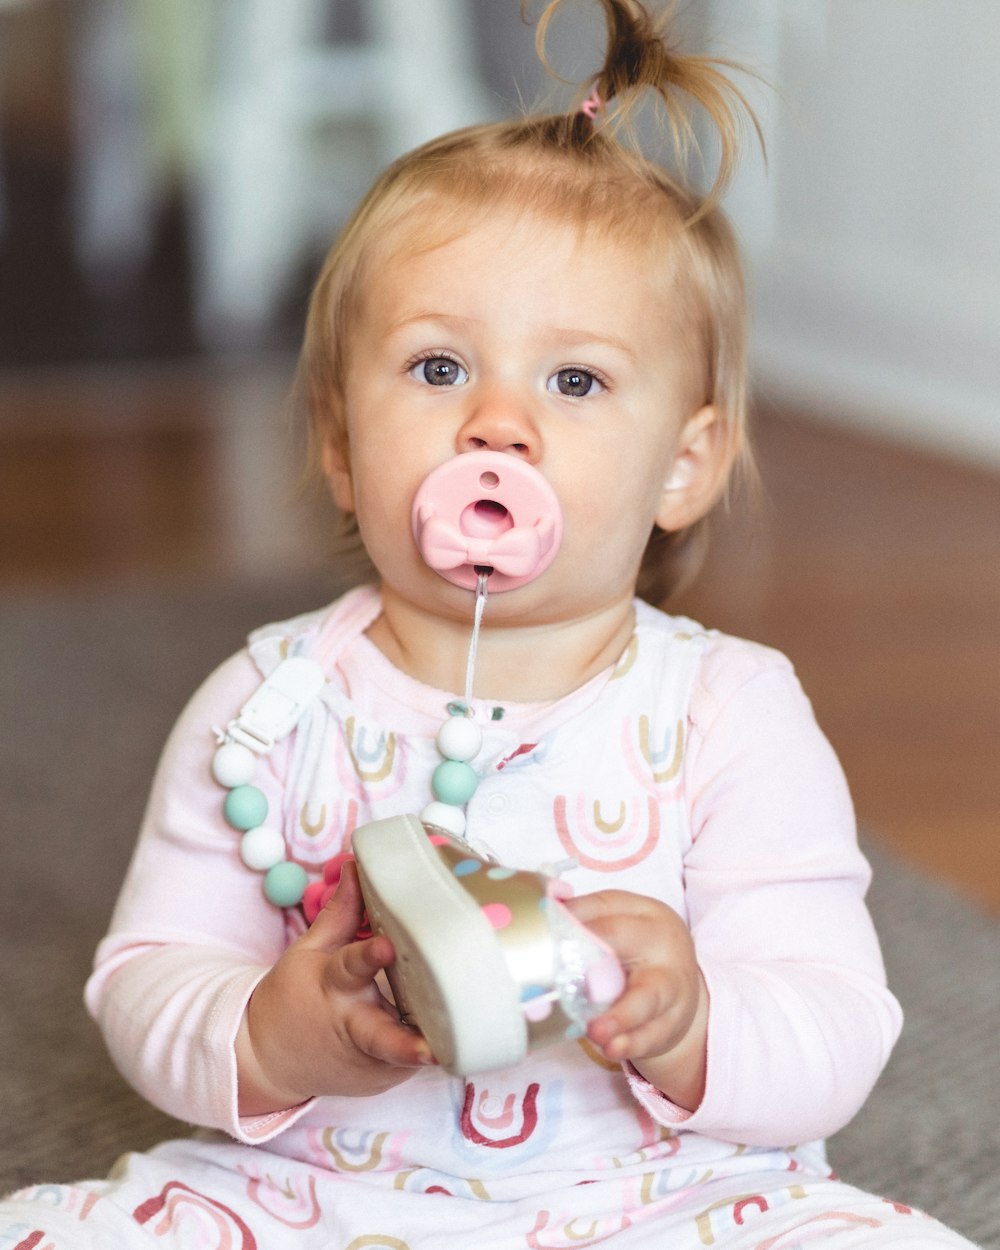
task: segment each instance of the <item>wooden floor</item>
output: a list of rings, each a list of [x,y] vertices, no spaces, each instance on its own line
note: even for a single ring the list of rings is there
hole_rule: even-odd
[[[863,824],[894,849],[1000,912],[1000,476],[860,437],[830,423],[764,408],[757,418],[764,491],[754,508],[742,504],[722,523],[704,576],[675,606],[713,625],[773,644],[789,653],[845,766]],[[326,559],[328,517],[295,493],[300,451],[283,407],[292,365],[281,357],[245,364],[95,367],[0,374],[0,596],[22,588],[128,576],[253,575],[277,564],[314,566]]]
[[[753,520],[741,511],[722,528],[706,574],[688,598],[693,614],[727,629],[774,644],[793,659],[822,724],[842,758],[863,824],[901,853],[1000,911],[1000,476],[866,439],[833,425],[762,411],[757,432],[766,494]]]

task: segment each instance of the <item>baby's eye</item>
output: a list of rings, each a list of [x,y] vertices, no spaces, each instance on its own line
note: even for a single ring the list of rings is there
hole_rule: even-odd
[[[410,377],[433,386],[452,386],[464,383],[468,378],[468,371],[450,356],[434,355],[417,360],[409,369]]]
[[[549,379],[548,388],[551,392],[574,398],[580,398],[599,393],[604,389],[603,383],[593,371],[577,367],[568,367],[559,370]]]

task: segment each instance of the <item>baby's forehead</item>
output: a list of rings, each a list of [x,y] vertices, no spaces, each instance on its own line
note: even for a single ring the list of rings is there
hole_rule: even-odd
[[[678,282],[673,254],[654,259],[649,241],[639,244],[548,216],[502,212],[453,214],[443,221],[428,210],[418,219],[399,226],[380,246],[357,293],[355,328],[384,343],[432,324],[502,329],[508,342],[525,335],[537,344],[558,335],[583,341],[614,335],[642,342],[649,330],[659,342],[692,339],[682,323],[690,321],[690,304]]]
[[[488,205],[475,202],[457,202],[442,196],[425,198],[372,234],[369,244],[369,276],[374,268],[395,267],[439,253],[454,244],[468,243],[486,245],[502,256],[505,251],[513,255],[528,246],[542,248],[555,241],[582,263],[595,266],[623,263],[655,284],[677,284],[683,251],[676,246],[678,233],[675,229],[615,230],[614,224],[502,203]]]

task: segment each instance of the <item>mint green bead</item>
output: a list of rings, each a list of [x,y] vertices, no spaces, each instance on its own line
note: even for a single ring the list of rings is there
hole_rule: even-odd
[[[234,828],[243,832],[264,823],[268,812],[268,801],[263,792],[253,785],[242,785],[236,787],[229,792],[224,802],[224,813],[226,821]]]
[[[283,861],[269,869],[265,876],[263,888],[266,898],[274,905],[282,908],[295,906],[301,901],[308,882],[308,875],[300,865],[290,861]]]
[[[432,779],[432,789],[435,796],[441,802],[456,806],[464,805],[473,796],[478,784],[478,775],[468,763],[454,760],[445,760],[435,769]]]

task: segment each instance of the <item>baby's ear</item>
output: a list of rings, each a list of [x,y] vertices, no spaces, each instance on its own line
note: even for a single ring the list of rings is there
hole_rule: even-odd
[[[322,451],[322,464],[331,494],[337,506],[345,513],[353,513],[355,509],[354,494],[350,468],[350,458],[346,438],[332,432],[326,437]]]
[[[677,440],[674,457],[664,486],[659,508],[656,515],[656,524],[664,531],[673,532],[685,529],[706,515],[722,495],[732,466],[734,446],[714,406],[706,405],[685,421]]]

